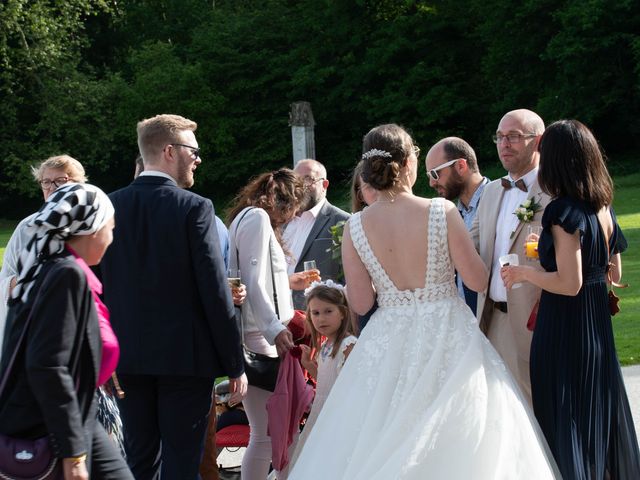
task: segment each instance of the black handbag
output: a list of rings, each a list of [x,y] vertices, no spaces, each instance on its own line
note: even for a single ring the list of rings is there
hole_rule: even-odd
[[[33,440],[11,437],[0,433],[0,479],[7,480],[27,480],[31,479],[46,480],[63,480],[62,460],[53,455],[50,448],[48,435]],[[30,312],[15,348],[11,356],[0,385],[0,399],[9,379],[9,375],[25,337],[31,318]]]
[[[276,384],[280,363],[279,358],[270,357],[266,355],[250,351],[243,345],[244,368],[247,378],[248,384],[268,391],[274,391]]]
[[[248,384],[271,392],[275,390],[280,364],[280,359],[251,351],[244,344],[244,334],[243,321],[240,307],[236,307],[239,319],[242,335],[243,360],[245,373],[247,377]],[[276,316],[279,316],[279,311],[275,281],[273,273],[273,263],[271,255],[271,248],[269,248],[274,305]],[[236,232],[240,223],[244,217],[251,209],[247,209],[236,225]],[[236,261],[239,268],[239,252],[236,244]]]

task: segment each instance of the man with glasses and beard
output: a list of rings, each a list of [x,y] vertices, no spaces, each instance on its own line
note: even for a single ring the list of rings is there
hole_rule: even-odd
[[[284,240],[288,248],[291,259],[288,274],[304,271],[304,262],[314,260],[323,280],[330,279],[338,281],[340,266],[338,262],[332,258],[332,238],[330,228],[340,221],[345,221],[350,217],[348,213],[330,204],[326,197],[329,182],[324,165],[314,159],[302,159],[295,165],[294,172],[303,178],[306,191],[306,198],[303,206],[296,216],[287,226],[284,232]],[[303,290],[292,290],[294,309],[304,310],[305,304]]]
[[[485,186],[491,181],[480,173],[475,152],[467,142],[457,137],[447,137],[434,144],[427,154],[425,162],[430,186],[437,191],[438,195],[451,201],[458,200],[457,207],[464,221],[467,231],[471,229]],[[475,314],[477,303],[477,293],[469,289],[463,284],[462,279],[458,276],[457,283],[460,295]]]

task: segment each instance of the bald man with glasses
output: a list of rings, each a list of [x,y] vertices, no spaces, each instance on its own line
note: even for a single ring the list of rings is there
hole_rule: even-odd
[[[465,223],[467,230],[471,229],[484,189],[490,180],[481,174],[479,170],[476,155],[472,147],[463,139],[456,137],[447,137],[434,144],[427,154],[425,161],[430,187],[437,191],[438,195],[452,201],[458,200],[457,207]],[[469,289],[463,284],[462,279],[458,276],[456,280],[460,295],[475,314],[477,303],[477,293]]]
[[[478,293],[477,316],[480,322],[480,326],[508,366],[527,400],[531,403],[531,386],[529,372],[529,359],[532,333],[527,327],[528,320],[540,296],[541,290],[529,283],[507,290],[501,277],[499,257],[508,254],[517,254],[519,264],[525,264],[524,245],[528,234],[526,225],[540,225],[544,209],[550,200],[549,196],[541,191],[537,177],[539,157],[538,144],[545,128],[543,120],[534,112],[524,109],[509,111],[502,118],[493,137],[501,163],[507,172],[506,176],[489,183],[486,187],[471,230],[471,234],[479,253],[490,273],[488,291]],[[529,199],[534,201],[541,206],[534,214],[530,222],[521,222],[513,212]],[[538,260],[527,261],[527,265],[542,269]]]
[[[306,196],[304,204],[296,216],[287,226],[284,232],[284,240],[291,253],[293,260],[289,265],[288,275],[304,270],[304,261],[314,260],[323,280],[331,279],[338,281],[340,265],[333,257],[331,249],[332,245],[331,227],[349,217],[348,213],[332,205],[326,198],[329,182],[325,165],[313,159],[302,159],[295,165],[294,172],[302,178],[304,182]],[[292,290],[294,309],[304,310],[305,306],[304,292],[300,290]]]

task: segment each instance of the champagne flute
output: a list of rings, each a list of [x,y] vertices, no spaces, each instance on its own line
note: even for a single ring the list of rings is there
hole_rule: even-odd
[[[311,260],[303,262],[303,269],[310,284],[314,281],[319,281],[320,279],[319,274],[315,272],[317,271],[316,260]]]
[[[240,270],[238,269],[228,269],[227,273],[228,281],[229,286],[232,290],[241,286],[241,277]]]

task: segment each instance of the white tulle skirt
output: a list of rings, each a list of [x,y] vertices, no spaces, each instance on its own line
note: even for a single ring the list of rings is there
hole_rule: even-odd
[[[463,301],[456,297],[412,306],[379,308],[363,332],[335,384],[289,476],[289,480],[426,479],[544,479],[559,478],[556,467],[533,415],[500,357],[477,327],[476,319]]]

